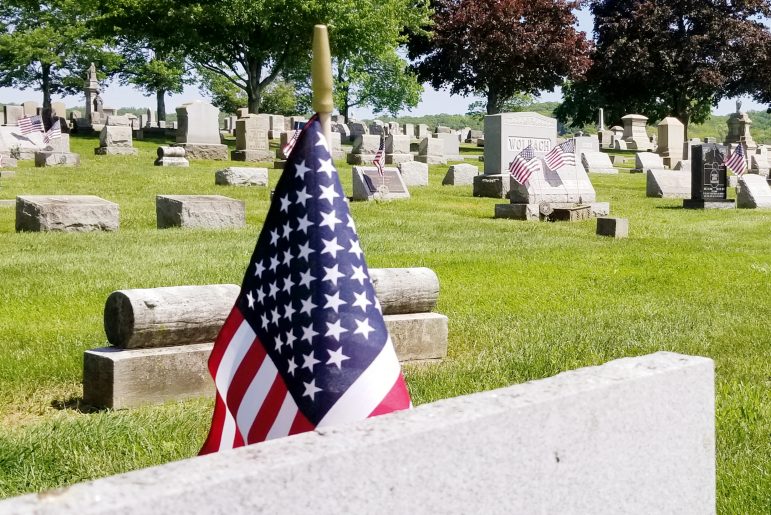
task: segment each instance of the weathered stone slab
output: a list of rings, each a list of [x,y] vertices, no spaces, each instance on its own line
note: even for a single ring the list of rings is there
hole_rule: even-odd
[[[80,165],[80,158],[79,154],[64,152],[43,151],[39,151],[34,153],[35,165],[37,167],[61,166],[68,167],[72,167]]]
[[[215,184],[220,185],[243,186],[268,186],[269,177],[267,168],[242,167],[229,167],[215,172]]]
[[[622,218],[613,218],[597,217],[596,235],[607,236],[619,239],[628,237],[628,232],[629,228],[628,219]]]
[[[767,154],[754,154],[750,156],[750,169],[753,174],[758,174],[768,178],[769,175],[769,170],[771,169],[771,165],[769,162]]]
[[[663,161],[659,155],[652,152],[638,152],[635,156],[635,168],[631,171],[638,173],[644,173],[648,170],[664,170],[665,168]]]
[[[758,208],[771,208],[771,190],[765,177],[755,174],[745,174],[739,178],[738,182],[737,191],[736,204],[737,208],[747,208],[751,209]]]
[[[586,172],[605,174],[618,174],[618,170],[614,168],[607,154],[597,151],[585,150],[581,152],[581,162]]]
[[[442,182],[442,185],[449,185],[453,186],[464,185],[473,185],[475,178],[479,175],[479,171],[477,167],[469,164],[458,164],[450,166]]]
[[[15,168],[19,165],[17,159],[4,155],[0,155],[0,169]]]
[[[321,506],[324,513],[371,513],[375,512],[408,513],[419,511],[438,513],[694,513],[710,515],[716,513],[714,366],[710,359],[661,352],[612,362],[506,388],[422,405],[405,411],[277,440],[101,479],[42,494],[32,494],[0,502],[0,512],[71,515],[199,512],[212,505],[212,490],[217,491],[217,509],[222,512],[294,513]]]
[[[526,221],[539,221],[541,218],[539,211],[539,206],[536,204],[496,204],[495,207],[494,218],[512,219]]]
[[[352,167],[352,188],[353,192],[352,199],[356,201],[389,200],[406,199],[410,197],[408,189],[398,169],[387,167],[383,171],[384,175],[380,176],[376,167],[358,166]]]
[[[138,155],[138,149],[134,148],[126,147],[98,147],[94,149],[95,155]]]
[[[427,164],[446,164],[447,160],[445,156],[444,145],[444,140],[430,137],[425,137],[419,142],[418,155],[414,160]]]
[[[178,143],[177,145],[185,149],[186,153],[185,155],[187,159],[202,160],[228,160],[228,149],[227,145],[221,144],[206,144],[184,143]]]
[[[460,152],[458,135],[454,133],[436,133],[434,138],[442,140],[444,144],[443,147],[443,155],[448,160],[462,160],[463,158],[460,154]]]
[[[119,226],[119,208],[117,204],[110,202],[99,197],[87,195],[80,196],[72,195],[51,196],[35,195],[17,196],[16,203],[16,231],[27,231],[38,232],[43,231],[84,232],[101,230],[106,231],[116,231]]]
[[[219,110],[210,103],[198,100],[190,103],[186,103],[176,109],[178,120],[178,129],[176,135],[176,142],[182,144],[191,144],[212,145],[216,146],[220,145],[219,122]],[[188,156],[188,157],[199,158],[199,157]],[[225,154],[225,160],[228,154]]]
[[[161,229],[173,227],[215,229],[246,227],[244,202],[219,195],[157,195],[156,200],[157,228]]]
[[[407,187],[414,186],[428,186],[429,180],[429,168],[427,164],[415,161],[409,161],[398,164],[398,168]]]
[[[185,148],[181,147],[159,146],[157,150],[157,158],[154,163],[155,166],[185,167],[189,167],[189,161],[185,158],[186,152]]]
[[[691,194],[691,175],[690,171],[682,171],[654,170],[650,169],[647,171],[646,186],[646,196],[656,198],[668,198],[683,199],[690,198]]]

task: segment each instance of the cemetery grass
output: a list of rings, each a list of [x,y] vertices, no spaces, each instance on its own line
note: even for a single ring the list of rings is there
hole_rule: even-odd
[[[405,373],[415,405],[546,377],[571,369],[663,350],[712,357],[716,366],[716,398],[718,509],[724,513],[762,513],[771,506],[771,362],[769,358],[771,297],[771,211],[684,211],[679,200],[646,199],[644,175],[592,176],[599,201],[610,201],[613,215],[630,219],[630,239],[618,240],[594,236],[595,221],[570,224],[531,223],[492,219],[494,199],[472,198],[471,187],[440,187],[446,166],[432,166],[429,188],[413,188],[410,201],[351,204],[370,267],[431,267],[442,282],[438,310],[450,319],[449,356],[442,364],[406,366]],[[240,283],[269,204],[267,188],[214,187],[214,170],[235,163],[193,162],[188,170],[152,167],[157,141],[135,142],[139,157],[93,156],[96,138],[73,137],[72,148],[82,156],[80,169],[37,169],[22,161],[14,178],[1,180],[0,199],[12,199],[19,194],[94,194],[120,204],[119,232],[78,234],[14,233],[14,208],[0,209],[0,498],[47,489],[196,455],[208,428],[212,404],[210,398],[125,411],[91,411],[81,404],[82,351],[106,345],[101,314],[107,295],[116,289],[216,283]],[[222,231],[155,229],[155,194],[221,194],[246,201],[248,228]],[[350,167],[338,162],[343,188],[350,194]],[[271,170],[271,186],[279,174]],[[472,146],[463,153],[479,153]]]

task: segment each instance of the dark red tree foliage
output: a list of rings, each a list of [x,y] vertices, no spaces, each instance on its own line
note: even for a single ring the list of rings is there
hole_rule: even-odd
[[[566,79],[580,78],[590,65],[589,55],[591,44],[584,33],[575,29],[576,19],[572,11],[582,2],[559,0],[439,0],[434,2],[433,35],[430,39],[413,40],[410,45],[410,57],[418,61],[414,67],[421,79],[436,88],[449,87],[453,94],[482,94],[487,96],[487,114],[498,113],[504,101],[519,93],[535,94],[543,90],[552,90]]]

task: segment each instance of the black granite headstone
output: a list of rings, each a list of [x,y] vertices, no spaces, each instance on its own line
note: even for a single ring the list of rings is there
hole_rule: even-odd
[[[691,149],[691,198],[684,200],[683,207],[696,209],[711,208],[730,208],[734,206],[734,202],[727,199],[727,170],[723,161],[726,148],[710,142],[709,144],[693,145]]]

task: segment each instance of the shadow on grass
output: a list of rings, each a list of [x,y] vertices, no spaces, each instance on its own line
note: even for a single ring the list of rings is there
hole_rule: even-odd
[[[108,411],[108,408],[100,408],[84,403],[83,397],[77,396],[72,396],[65,399],[56,399],[51,402],[51,407],[58,410],[72,410],[84,414],[88,414],[104,412]]]

